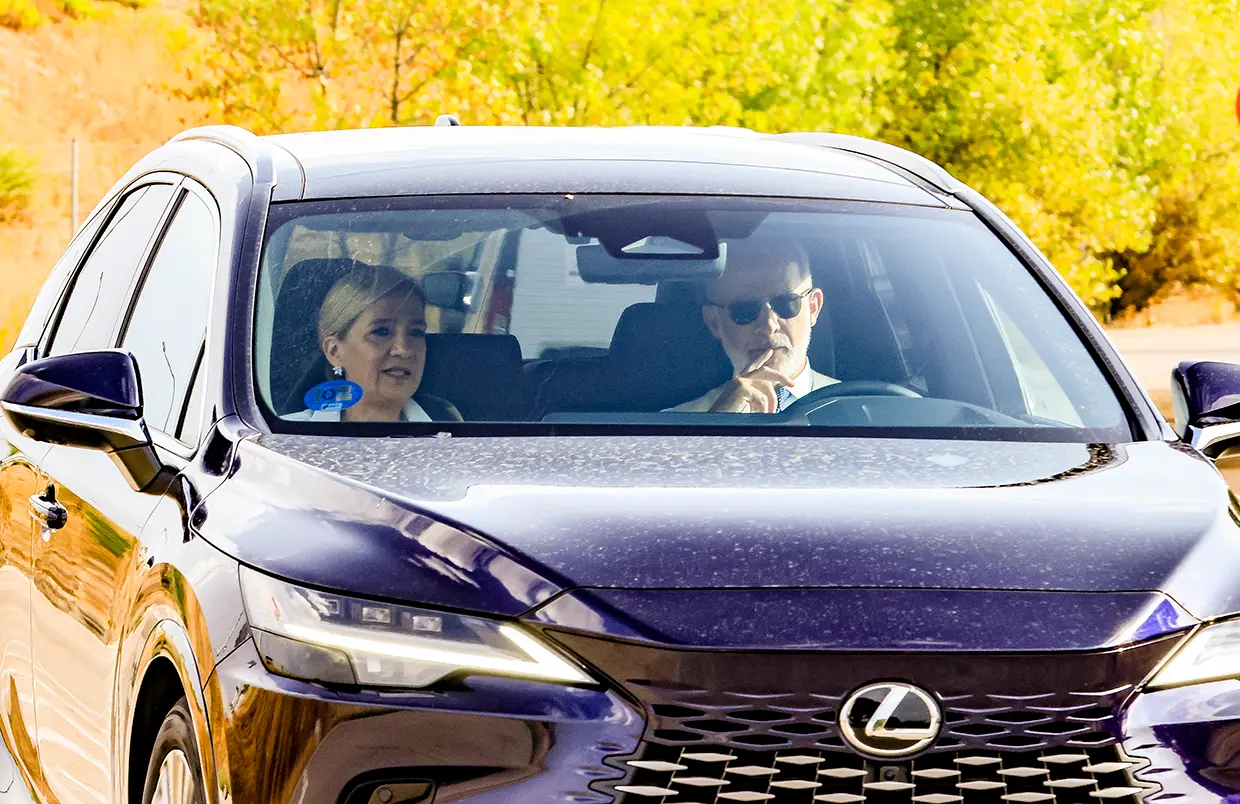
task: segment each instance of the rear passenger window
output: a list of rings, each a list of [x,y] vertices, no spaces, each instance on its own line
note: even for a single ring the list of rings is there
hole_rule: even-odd
[[[52,355],[110,347],[134,277],[140,268],[143,255],[172,195],[173,187],[167,184],[152,184],[133,191],[122,202],[99,241],[73,282],[69,299],[61,315],[50,349]]]
[[[160,243],[150,268],[142,283],[122,343],[137,359],[141,379],[145,420],[149,426],[171,434],[177,427],[205,335],[213,276],[217,258],[218,238],[215,217],[205,202],[193,193],[186,193]]]

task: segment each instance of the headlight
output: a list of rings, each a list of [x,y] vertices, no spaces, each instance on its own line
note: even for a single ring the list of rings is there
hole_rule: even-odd
[[[594,683],[586,673],[517,625],[480,618],[365,600],[301,588],[243,567],[240,576],[246,613],[264,664],[275,673],[317,681],[368,686],[423,688],[457,671],[513,676],[566,683]]]
[[[1204,627],[1191,637],[1156,674],[1147,688],[1158,689],[1216,680],[1240,677],[1240,620],[1233,620]]]

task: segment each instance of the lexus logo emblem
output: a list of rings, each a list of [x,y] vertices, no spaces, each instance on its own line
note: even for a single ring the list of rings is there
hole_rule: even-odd
[[[885,758],[910,756],[926,748],[939,736],[942,720],[940,706],[929,693],[912,685],[896,682],[881,682],[864,686],[847,698],[840,712],[840,728],[842,737],[851,747],[864,754]]]

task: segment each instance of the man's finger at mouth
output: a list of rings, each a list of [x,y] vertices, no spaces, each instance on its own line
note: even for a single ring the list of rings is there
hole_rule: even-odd
[[[774,355],[774,351],[770,349],[766,349],[754,360],[750,364],[743,373],[747,375],[763,367]]]

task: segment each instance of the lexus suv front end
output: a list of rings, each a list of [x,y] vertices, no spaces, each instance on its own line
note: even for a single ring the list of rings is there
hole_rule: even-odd
[[[103,202],[67,251],[3,364],[0,481],[0,725],[16,782],[32,801],[272,804],[726,804],[1132,804],[1233,800],[1240,795],[1240,515],[1226,480],[1240,428],[1240,367],[1186,362],[1175,373],[1180,422],[1165,422],[1072,292],[1008,218],[936,165],[884,144],[817,133],[772,137],[727,130],[522,130],[449,127],[258,137],[229,127],[190,131],[144,159]]]

